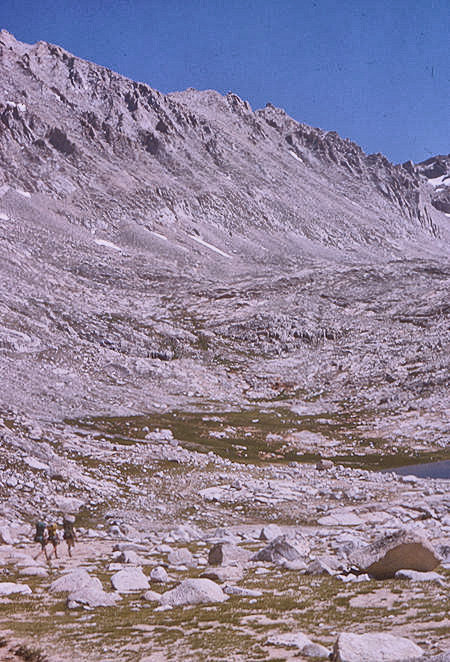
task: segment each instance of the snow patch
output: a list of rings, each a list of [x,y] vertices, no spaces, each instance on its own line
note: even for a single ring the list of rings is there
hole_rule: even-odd
[[[9,221],[10,220],[8,216],[5,213],[1,212],[0,213],[0,220],[7,221]]]
[[[303,163],[303,159],[300,157],[294,152],[290,150],[287,152],[294,158],[300,162]]]
[[[450,186],[450,175],[446,174],[435,178],[428,179],[428,183],[429,183],[434,187],[436,188],[442,186]]]
[[[6,104],[7,107],[16,109],[20,112],[25,112],[27,108],[25,104],[23,103],[18,103],[11,101],[7,101]]]
[[[31,193],[18,189],[16,189],[16,193],[17,193],[22,196],[26,198],[31,198]]]
[[[122,249],[118,246],[115,244],[107,240],[99,239],[94,239],[94,242],[98,245],[113,249],[114,250],[121,251]]]
[[[224,252],[218,248],[205,241],[200,238],[193,235],[188,235],[189,237],[198,243],[199,243],[213,251],[227,258],[232,259],[232,256]]]
[[[163,240],[167,241],[168,239],[167,237],[155,231],[151,231],[152,234],[157,237]]]

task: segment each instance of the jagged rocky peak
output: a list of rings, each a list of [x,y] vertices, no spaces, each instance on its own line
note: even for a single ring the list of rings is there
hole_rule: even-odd
[[[420,173],[429,179],[434,179],[440,177],[450,177],[450,154],[446,155],[436,155],[418,164],[417,163],[417,168]]]
[[[427,179],[429,184],[433,187],[433,191],[431,195],[431,201],[433,206],[440,211],[450,215],[450,154],[434,156],[416,165],[414,170]]]
[[[16,40],[14,36],[5,29],[0,29],[0,48],[7,49],[14,52],[22,54],[31,48],[31,46]]]

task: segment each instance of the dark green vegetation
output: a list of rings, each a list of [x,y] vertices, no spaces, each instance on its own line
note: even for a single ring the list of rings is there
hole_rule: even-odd
[[[361,429],[363,422],[375,412],[364,410],[342,411],[301,417],[286,407],[266,408],[257,406],[247,409],[226,411],[206,405],[202,410],[190,411],[175,410],[170,412],[128,417],[92,417],[80,420],[69,420],[68,423],[104,436],[108,440],[123,444],[132,444],[143,440],[148,430],[168,428],[187,449],[203,452],[212,451],[222,457],[243,463],[316,462],[324,455],[336,463],[355,468],[386,470],[404,466],[435,462],[450,459],[450,451],[445,449],[428,452],[415,451],[412,443],[393,448],[389,439],[367,437]],[[316,435],[312,441],[294,438],[297,432],[310,432]]]

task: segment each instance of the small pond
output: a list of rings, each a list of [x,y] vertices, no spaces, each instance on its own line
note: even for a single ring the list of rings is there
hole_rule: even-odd
[[[386,471],[391,471],[401,475],[413,475],[424,478],[450,479],[450,460],[441,460],[443,461],[432,462],[402,466],[383,470]]]

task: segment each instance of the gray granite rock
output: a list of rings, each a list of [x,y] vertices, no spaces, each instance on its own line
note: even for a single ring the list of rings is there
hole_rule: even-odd
[[[187,579],[183,581],[174,589],[161,595],[161,605],[166,606],[176,606],[202,604],[223,602],[229,598],[218,585],[209,579],[202,578],[198,579]]]
[[[131,567],[119,571],[111,577],[111,582],[115,590],[121,593],[126,593],[135,591],[144,590],[149,588],[149,581],[147,577],[143,572],[141,567]]]
[[[420,659],[423,655],[423,650],[415,644],[406,638],[395,636],[385,632],[379,632],[363,634],[356,634],[344,632],[338,636],[333,649],[332,662],[397,662],[405,658]]]

